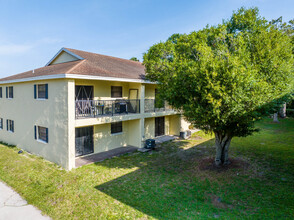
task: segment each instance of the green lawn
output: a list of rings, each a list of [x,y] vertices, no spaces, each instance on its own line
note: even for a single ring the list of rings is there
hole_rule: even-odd
[[[266,119],[257,124],[262,130],[253,136],[245,138],[234,138],[230,152],[232,158],[239,158],[245,162],[239,166],[226,170],[204,169],[208,166],[199,166],[201,159],[214,156],[213,140],[209,135],[205,135],[200,132],[192,140],[171,142],[163,144],[158,150],[148,154],[135,153],[89,165],[68,172],[38,157],[27,154],[17,154],[18,148],[0,145],[0,178],[23,196],[29,203],[38,207],[45,214],[50,216],[54,219],[185,219],[204,219],[211,218],[228,219],[245,218],[268,219],[294,219],[294,119],[284,119],[278,124],[272,123],[270,119]]]

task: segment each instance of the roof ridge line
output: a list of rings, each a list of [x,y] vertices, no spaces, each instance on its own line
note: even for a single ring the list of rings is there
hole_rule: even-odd
[[[83,63],[86,59],[80,60],[81,62],[78,63],[71,68],[67,71],[66,70],[65,74],[69,73]]]
[[[122,58],[114,56],[102,54],[94,52],[93,52],[82,50],[71,48],[65,48],[67,47],[63,48],[69,50],[73,50],[80,51],[86,53],[93,54],[105,57],[114,58],[119,60],[128,61],[135,63],[143,64],[144,63],[139,61],[135,61],[128,59]],[[72,53],[74,53],[73,51]]]

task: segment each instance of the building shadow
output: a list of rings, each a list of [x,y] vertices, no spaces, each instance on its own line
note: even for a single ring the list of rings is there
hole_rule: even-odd
[[[214,140],[210,140],[186,149],[183,147],[188,143],[185,141],[179,141],[165,144],[154,152],[145,154],[144,160],[131,164],[122,164],[123,168],[139,167],[135,171],[95,187],[98,190],[108,195],[121,202],[157,219],[176,219],[185,217],[188,218],[195,217],[195,213],[208,206],[214,209],[213,205],[203,200],[205,191],[209,191],[210,183],[205,180],[198,180],[195,182],[196,177],[190,173],[197,172],[196,166],[198,161],[205,155],[209,156],[211,154],[210,150]],[[102,164],[111,167],[113,163]],[[118,167],[117,162],[112,167]]]

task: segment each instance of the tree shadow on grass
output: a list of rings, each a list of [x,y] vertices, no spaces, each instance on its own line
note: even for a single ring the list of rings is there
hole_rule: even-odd
[[[214,143],[210,140],[187,149],[183,148],[187,143],[186,141],[178,141],[165,144],[155,152],[150,155],[140,156],[141,160],[133,164],[121,164],[123,168],[139,167],[136,171],[127,174],[118,178],[95,187],[98,190],[148,215],[160,219],[171,219],[186,218],[213,217],[215,212],[220,212],[219,207],[228,207],[225,205],[217,207],[211,198],[211,183],[208,179],[198,175],[199,167],[199,161],[204,157],[210,157],[214,149],[210,146]],[[120,165],[116,163],[104,163],[103,165],[110,165],[110,167],[116,167]]]

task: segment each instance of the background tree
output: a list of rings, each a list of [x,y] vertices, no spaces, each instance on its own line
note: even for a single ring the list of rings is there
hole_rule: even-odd
[[[130,58],[130,60],[139,62],[139,59],[135,57],[131,57],[133,58]]]
[[[228,164],[228,150],[232,138],[250,135],[255,131],[254,122],[266,114],[273,101],[289,93],[293,86],[293,59],[291,41],[290,36],[260,16],[257,8],[246,9],[241,7],[229,20],[215,26],[208,26],[204,29],[187,34],[171,36],[167,41],[153,45],[144,56],[143,64],[145,65],[148,79],[158,82],[159,91],[168,103],[178,110],[182,110],[185,117],[196,127],[208,132],[213,132],[215,136],[216,155],[215,160],[216,165]]]
[[[271,24],[275,25],[276,28],[282,31],[286,34],[291,38],[292,48],[292,54],[294,54],[294,20],[290,20],[288,23],[284,22],[283,23],[282,17],[277,18],[279,19],[275,19],[270,22]],[[293,97],[291,95],[287,95],[275,101],[277,105],[276,106],[278,107],[273,109],[274,116],[276,116],[278,111],[280,118],[285,118],[286,116],[286,111],[287,103],[289,103],[291,101]],[[294,94],[294,91],[291,93]],[[274,121],[275,121],[275,117],[274,117]]]

